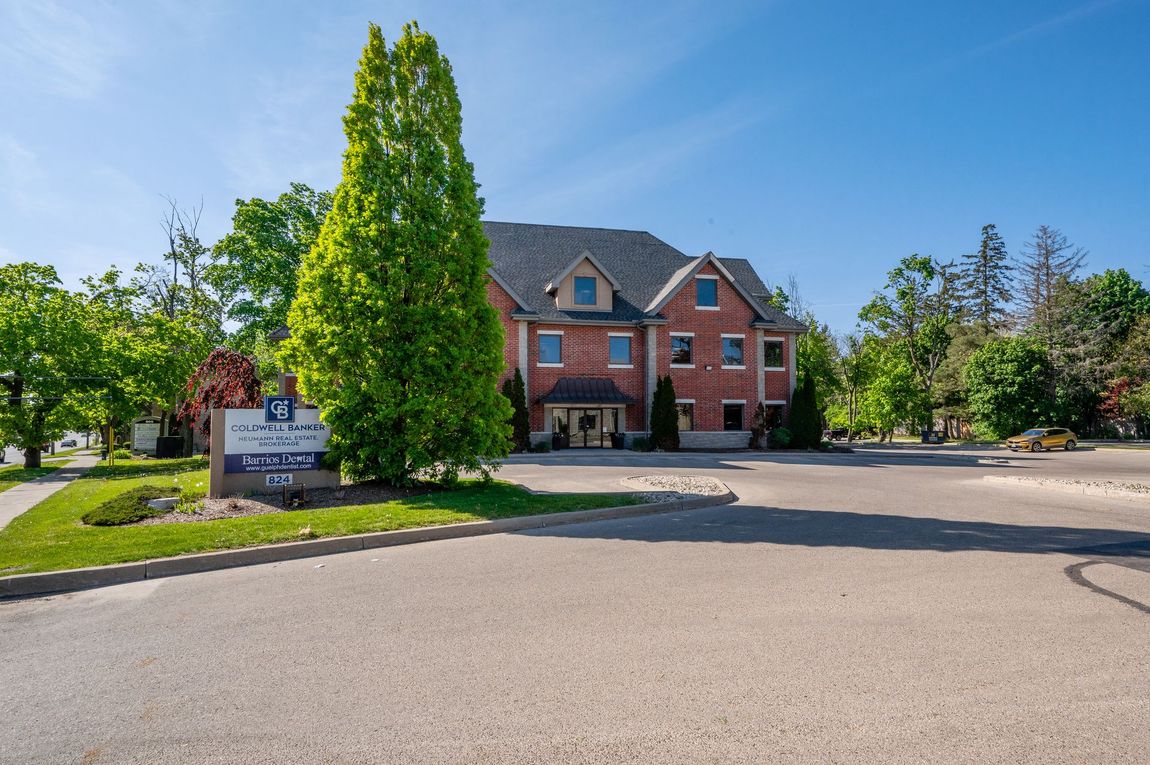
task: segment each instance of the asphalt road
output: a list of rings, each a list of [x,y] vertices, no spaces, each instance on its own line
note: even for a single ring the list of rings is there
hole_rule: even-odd
[[[1150,747],[1150,612],[1150,573],[1138,566],[1150,536],[1150,502],[1109,500],[985,482],[984,474],[1148,480],[1150,452],[1096,451],[1013,456],[996,450],[904,450],[843,455],[636,455],[610,452],[517,459],[502,474],[541,490],[617,490],[622,477],[661,472],[713,475],[741,497],[735,506],[425,544],[168,579],[0,605],[0,763],[452,763],[1145,762]]]
[[[0,445],[0,467],[9,467],[15,465],[22,465],[24,459],[23,452],[11,446]],[[63,440],[74,439],[79,447],[83,447],[86,441],[83,433],[67,432],[63,438],[54,442],[55,452],[73,449],[74,447],[61,445]],[[51,459],[54,454],[44,453],[41,458]]]

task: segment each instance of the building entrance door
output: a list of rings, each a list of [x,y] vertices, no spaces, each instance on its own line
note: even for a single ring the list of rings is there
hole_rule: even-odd
[[[571,447],[602,447],[602,409],[570,409],[570,421],[572,428]]]

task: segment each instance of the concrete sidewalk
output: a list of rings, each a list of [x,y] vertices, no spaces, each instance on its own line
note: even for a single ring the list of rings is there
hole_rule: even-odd
[[[64,487],[68,483],[85,473],[99,461],[99,457],[94,455],[76,455],[65,459],[72,459],[71,463],[45,476],[13,487],[0,493],[0,530],[15,518]]]

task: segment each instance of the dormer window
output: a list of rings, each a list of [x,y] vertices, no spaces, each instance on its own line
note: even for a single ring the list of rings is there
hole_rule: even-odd
[[[573,304],[580,306],[591,306],[593,307],[597,305],[597,281],[596,277],[590,276],[574,276],[573,293]]]
[[[718,278],[711,276],[696,276],[695,282],[696,288],[696,308],[703,310],[718,310],[718,305],[717,289],[718,283]]]

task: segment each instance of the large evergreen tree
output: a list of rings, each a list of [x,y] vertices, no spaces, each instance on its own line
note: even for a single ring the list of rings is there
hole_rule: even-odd
[[[957,285],[967,315],[973,323],[986,327],[1000,328],[1006,325],[1008,317],[1006,305],[1010,300],[1011,268],[1005,243],[993,223],[982,227],[981,245],[977,253],[963,254]]]
[[[1041,340],[1048,349],[1055,345],[1060,322],[1059,297],[1065,286],[1073,281],[1086,256],[1085,251],[1072,245],[1059,230],[1043,225],[1037,229],[1031,242],[1027,242],[1017,267],[1018,283],[1018,294],[1015,301],[1020,307],[1020,319],[1031,334]]]
[[[390,52],[378,26],[372,25],[355,80],[355,96],[343,121],[348,142],[340,184],[316,245],[303,259],[298,290],[287,320],[292,333],[284,348],[284,360],[297,372],[301,393],[319,406],[332,429],[331,450],[350,477],[380,479],[403,485],[422,477],[452,480],[463,470],[489,475],[493,460],[508,453],[511,407],[497,389],[503,365],[501,324],[486,296],[487,243],[481,229],[482,200],[461,143],[461,109],[451,68],[432,37],[412,22]]]

